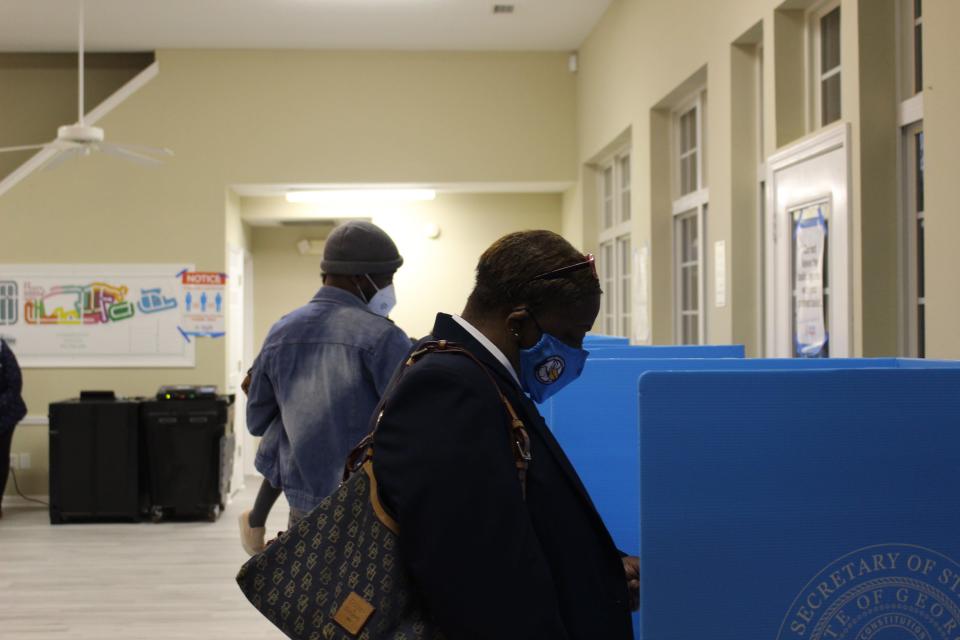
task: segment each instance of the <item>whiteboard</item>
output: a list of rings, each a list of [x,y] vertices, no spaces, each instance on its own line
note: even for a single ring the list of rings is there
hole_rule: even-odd
[[[193,271],[193,264],[0,264],[0,336],[11,345],[22,367],[195,367],[195,349],[179,329],[183,311],[181,271]]]

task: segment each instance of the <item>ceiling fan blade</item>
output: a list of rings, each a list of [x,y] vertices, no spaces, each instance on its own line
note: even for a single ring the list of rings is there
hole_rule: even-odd
[[[57,153],[39,167],[40,170],[45,171],[53,170],[72,158],[79,156],[82,152],[81,148],[77,147],[74,148],[62,150]]]
[[[169,156],[173,156],[174,152],[170,149],[123,143],[106,143],[112,146],[136,153],[159,155]]]
[[[41,149],[47,146],[46,144],[40,144],[36,145],[27,145],[15,146],[0,148],[0,153],[32,150],[36,150]]]
[[[94,148],[110,155],[128,160],[147,166],[157,166],[162,164],[162,161],[142,154],[131,151],[117,145],[101,143]]]

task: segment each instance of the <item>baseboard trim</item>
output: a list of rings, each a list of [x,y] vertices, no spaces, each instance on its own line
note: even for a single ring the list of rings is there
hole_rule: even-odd
[[[30,500],[38,500],[49,504],[49,495],[29,495],[30,501],[16,494],[3,496],[3,507],[32,507],[45,509],[48,508],[44,505],[33,502]]]

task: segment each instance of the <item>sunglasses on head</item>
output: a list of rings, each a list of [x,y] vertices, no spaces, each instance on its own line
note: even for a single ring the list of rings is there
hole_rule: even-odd
[[[594,278],[598,278],[595,263],[595,258],[593,254],[586,254],[583,261],[556,269],[533,277],[530,281],[547,280],[551,280],[565,277],[569,274],[573,272],[588,268],[591,269]]]

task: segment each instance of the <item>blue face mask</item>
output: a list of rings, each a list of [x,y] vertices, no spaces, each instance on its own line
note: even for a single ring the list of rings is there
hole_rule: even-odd
[[[535,402],[541,403],[578,378],[582,372],[588,354],[586,350],[571,347],[541,329],[542,334],[540,339],[532,348],[519,350],[520,366],[519,376],[522,388]]]

